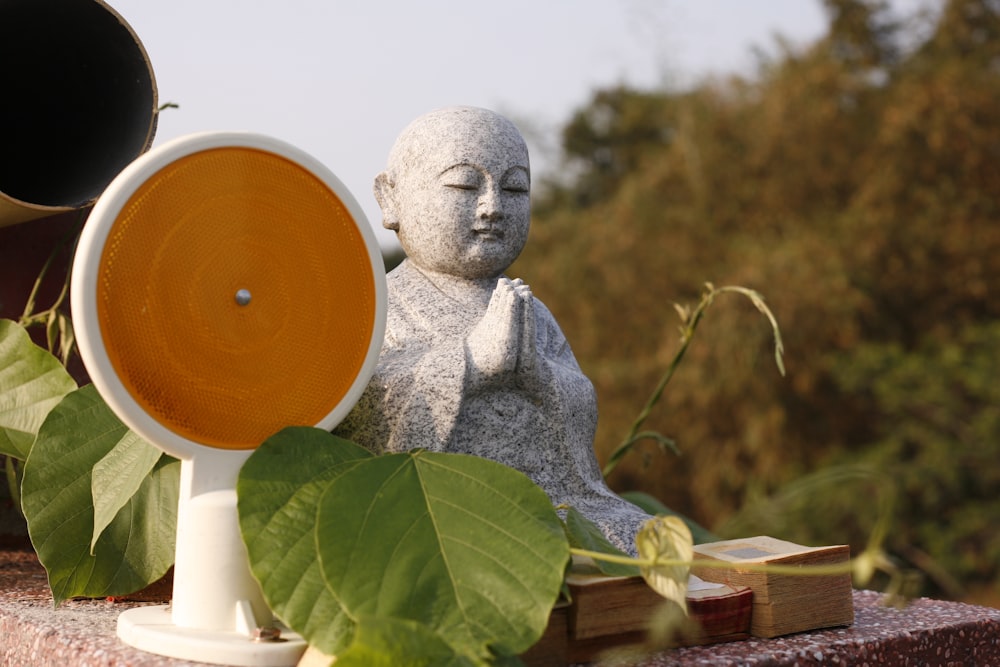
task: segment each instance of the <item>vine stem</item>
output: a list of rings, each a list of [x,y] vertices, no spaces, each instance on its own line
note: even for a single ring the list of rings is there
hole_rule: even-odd
[[[669,446],[677,453],[677,448],[671,440],[655,432],[648,431],[639,430],[661,399],[667,385],[674,375],[686,353],[696,330],[705,313],[717,295],[724,293],[738,293],[750,299],[753,304],[770,322],[775,341],[775,359],[780,373],[784,376],[785,372],[783,361],[784,347],[776,319],[758,292],[744,287],[736,286],[725,286],[717,288],[711,283],[706,283],[706,291],[693,311],[675,304],[676,309],[682,318],[681,343],[669,366],[637,417],[633,422],[627,435],[610,456],[602,471],[603,476],[607,477],[635,444],[645,439],[655,439],[663,445]]]
[[[64,365],[68,362],[74,343],[74,338],[69,316],[59,312],[69,294],[73,263],[75,255],[75,247],[78,242],[85,214],[81,208],[77,213],[73,226],[57,242],[42,267],[33,285],[18,324],[25,328],[40,324],[45,324],[48,352],[55,354],[56,346],[55,339],[57,331],[59,335],[59,347]],[[74,251],[70,257],[60,293],[50,307],[35,313],[38,296],[42,285],[56,258],[71,240]]]
[[[650,559],[632,558],[628,556],[604,553],[574,548],[569,549],[574,555],[617,564],[630,565],[642,568],[667,567],[694,567],[713,569],[725,569],[743,572],[762,572],[772,574],[803,576],[827,576],[852,573],[856,569],[853,560],[838,563],[807,565],[809,564],[790,565],[755,563],[735,563],[705,559],[688,560],[668,559]]]
[[[72,266],[72,258],[61,290],[54,304],[47,309],[38,313],[34,312],[37,299],[41,286],[55,259],[70,240],[74,238],[74,246],[81,230],[84,212],[80,210],[72,227],[60,238],[43,265],[33,285],[26,302],[25,307],[19,320],[19,324],[26,327],[32,324],[43,321],[47,318],[48,313],[52,312],[62,305],[68,293]]]

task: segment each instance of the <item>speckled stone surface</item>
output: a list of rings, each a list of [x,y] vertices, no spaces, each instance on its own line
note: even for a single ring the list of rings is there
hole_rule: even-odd
[[[522,471],[547,492],[553,503],[571,505],[600,526],[611,541],[627,552],[635,553],[634,534],[649,516],[611,492],[605,484],[592,449],[598,411],[593,386],[581,370],[556,320],[523,281],[503,275],[525,246],[530,220],[530,169],[527,147],[513,123],[490,110],[454,106],[424,115],[405,128],[390,153],[387,169],[376,177],[375,190],[387,228],[395,230],[408,258],[388,276],[387,332],[377,369],[363,397],[336,432],[378,453],[418,448],[483,456]]]
[[[1000,610],[950,602],[919,598],[903,609],[885,607],[882,594],[870,591],[854,591],[855,623],[849,627],[802,633],[774,639],[750,639],[719,645],[687,648],[666,652],[637,663],[643,667],[689,666],[740,667],[831,665],[914,667],[932,666],[967,667],[1000,665]]]
[[[868,591],[854,592],[855,622],[851,627],[810,632],[774,639],[747,639],[736,642],[666,651],[621,665],[635,667],[785,667],[815,665],[864,666],[979,666],[1000,665],[1000,610],[920,598],[903,609],[885,608],[881,594]],[[115,629],[118,613],[138,603],[113,603],[102,600],[73,600],[54,610],[44,573],[32,551],[0,551],[0,666],[9,667],[196,667],[203,664],[162,657],[132,649],[117,639]]]
[[[0,667],[203,667],[203,663],[172,659],[138,651],[122,643],[116,636],[117,617],[122,610],[140,605],[136,603],[115,603],[104,600],[69,600],[55,610],[44,572],[33,551],[0,551]]]

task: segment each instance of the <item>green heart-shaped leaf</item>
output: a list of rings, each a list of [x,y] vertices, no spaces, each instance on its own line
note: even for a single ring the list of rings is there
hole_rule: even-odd
[[[241,469],[237,487],[240,527],[248,552],[252,571],[260,583],[266,599],[272,610],[289,626],[304,636],[324,653],[335,654],[345,649],[352,639],[353,624],[338,600],[327,588],[322,580],[317,553],[315,527],[319,499],[330,480],[351,470],[351,463],[372,457],[367,450],[320,429],[305,427],[290,427],[269,438],[254,452]]]
[[[352,443],[315,428],[292,427],[269,438],[250,457],[241,470],[237,488],[240,525],[254,571],[274,612],[320,651],[355,664],[398,664],[404,654],[413,664],[444,665],[479,664],[524,652],[541,636],[560,590],[569,552],[561,524],[545,493],[519,472],[487,460],[468,456],[419,452],[376,457]]]
[[[693,541],[690,529],[679,516],[657,516],[645,522],[636,537],[637,550],[641,559],[654,562],[639,568],[648,585],[664,597],[675,602],[682,608],[686,608],[686,597],[690,567],[690,562],[693,557]]]
[[[94,529],[93,468],[123,440],[134,437],[107,406],[92,386],[88,385],[67,395],[51,412],[41,427],[24,469],[22,504],[33,546],[46,570],[56,603],[75,596],[97,597],[129,594],[161,578],[173,562],[180,462],[162,455],[149,475],[143,477],[134,495],[123,505],[91,548]]]
[[[56,357],[33,343],[24,328],[11,320],[1,319],[0,324],[0,454],[5,454],[22,460],[26,459],[39,428],[48,414],[68,392],[75,390],[77,385]]]
[[[315,530],[324,581],[351,617],[387,617],[417,621],[439,634],[457,652],[478,661],[493,655],[518,655],[539,640],[562,584],[569,553],[562,526],[546,494],[523,474],[495,462],[473,456],[415,451],[363,460],[349,472],[332,480],[321,498]]]

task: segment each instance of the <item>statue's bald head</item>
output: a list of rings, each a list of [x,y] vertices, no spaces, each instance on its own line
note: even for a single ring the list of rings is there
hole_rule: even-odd
[[[439,109],[420,116],[409,124],[398,136],[389,154],[387,168],[388,177],[394,182],[403,177],[409,169],[428,167],[434,156],[443,155],[450,159],[461,158],[463,152],[468,153],[485,143],[490,145],[494,150],[514,155],[528,166],[528,151],[522,136],[514,124],[503,116],[491,110],[468,106],[456,106]]]
[[[495,112],[475,107],[450,107],[431,112],[416,119],[402,131],[391,150],[386,171],[375,177],[375,194],[383,213],[383,226],[396,232],[400,243],[412,262],[424,269],[471,278],[495,278],[514,261],[526,241],[530,220],[530,173],[527,148],[521,135],[511,122]]]

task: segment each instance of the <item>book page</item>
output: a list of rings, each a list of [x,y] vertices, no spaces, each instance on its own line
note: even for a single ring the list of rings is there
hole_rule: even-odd
[[[688,592],[695,592],[703,590],[710,590],[714,589],[725,588],[725,584],[706,581],[694,575],[689,575]]]

